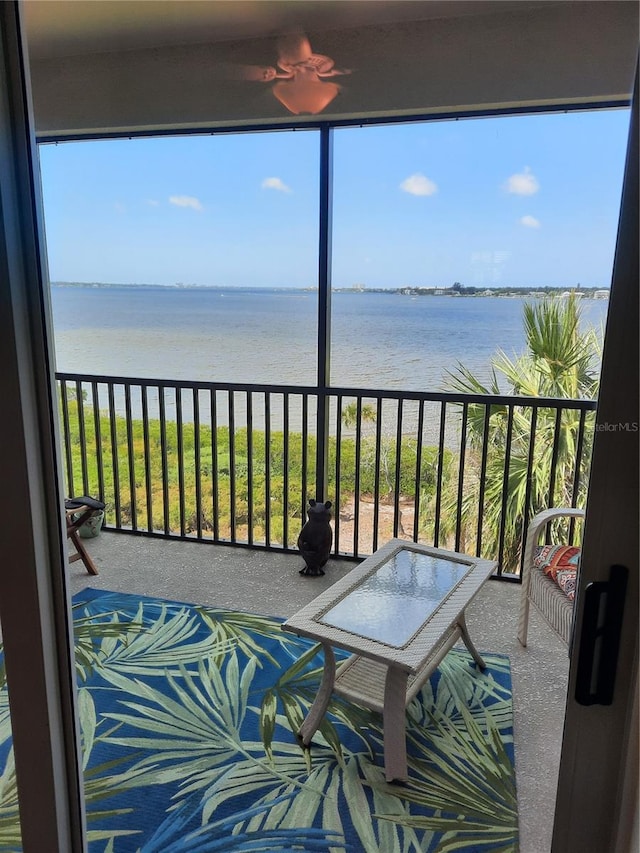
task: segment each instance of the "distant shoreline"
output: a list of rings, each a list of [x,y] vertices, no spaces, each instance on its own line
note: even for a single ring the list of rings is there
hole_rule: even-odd
[[[597,299],[608,299],[610,288],[583,287],[575,288],[552,287],[524,288],[513,287],[489,288],[465,287],[460,284],[447,288],[401,287],[397,288],[376,288],[360,286],[331,288],[333,293],[365,294],[377,293],[415,297],[434,296],[485,298],[498,297],[520,297],[539,298],[575,295],[580,298]],[[110,289],[181,290],[204,292],[209,291],[222,292],[226,291],[247,292],[263,291],[268,292],[306,293],[319,291],[317,287],[255,287],[187,284],[179,283],[168,285],[130,283],[81,282],[52,281],[50,286],[59,288]]]

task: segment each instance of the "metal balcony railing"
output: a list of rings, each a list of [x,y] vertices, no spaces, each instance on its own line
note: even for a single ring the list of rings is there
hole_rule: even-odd
[[[334,509],[334,556],[364,557],[393,535],[498,560],[498,577],[517,580],[523,530],[532,514],[543,506],[584,506],[597,403],[591,401],[361,389],[172,381],[59,373],[58,384],[67,495],[93,494],[106,503],[105,527],[139,534],[294,551],[309,497],[332,501]],[[565,532],[572,538],[577,534],[572,527]]]

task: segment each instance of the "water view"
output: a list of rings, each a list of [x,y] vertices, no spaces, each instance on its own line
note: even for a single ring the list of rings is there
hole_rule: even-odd
[[[57,371],[170,380],[313,385],[316,380],[317,293],[310,291],[229,288],[222,290],[133,287],[52,286],[52,297]],[[331,382],[333,386],[424,391],[444,389],[446,374],[459,360],[483,381],[489,380],[491,359],[499,348],[512,358],[524,350],[522,311],[525,298],[484,297],[408,296],[393,293],[337,292],[332,295]],[[608,300],[581,300],[583,323],[599,330],[605,325]]]

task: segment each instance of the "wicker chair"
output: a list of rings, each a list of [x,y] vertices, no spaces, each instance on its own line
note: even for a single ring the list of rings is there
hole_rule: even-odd
[[[545,571],[545,567],[541,564],[539,539],[549,523],[556,518],[563,517],[584,518],[584,510],[572,508],[552,508],[538,513],[531,521],[528,528],[522,571],[522,585],[518,632],[518,638],[522,645],[526,647],[530,603],[533,603],[552,629],[563,641],[568,646],[571,634],[574,602]]]

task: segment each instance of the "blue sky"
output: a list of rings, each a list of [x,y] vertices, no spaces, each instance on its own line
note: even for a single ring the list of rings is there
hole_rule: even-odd
[[[507,117],[344,129],[335,131],[332,284],[337,287],[451,286],[454,282],[481,287],[610,286],[629,117],[628,110],[607,111]],[[40,152],[50,277],[54,281],[235,286],[315,286],[317,282],[319,137],[316,131],[297,130],[266,133],[74,142],[41,145]]]

